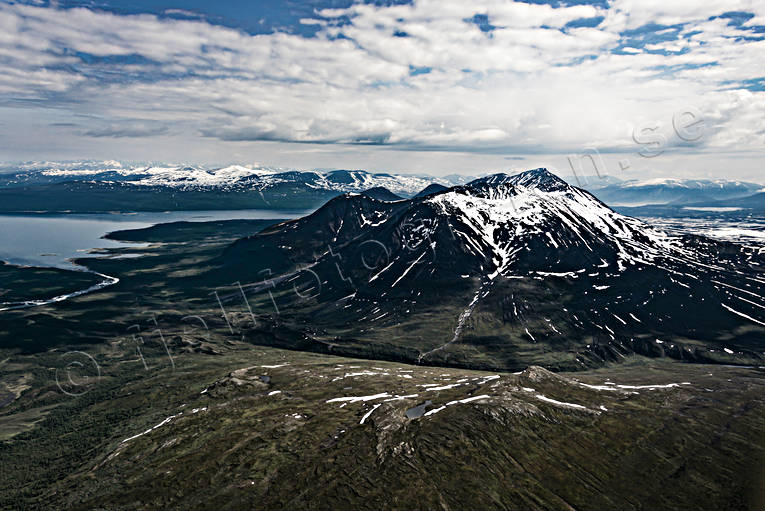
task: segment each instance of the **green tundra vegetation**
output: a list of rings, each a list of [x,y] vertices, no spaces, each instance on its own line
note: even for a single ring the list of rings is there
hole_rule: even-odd
[[[355,348],[327,339],[307,325],[308,338],[289,325],[290,311],[267,312],[262,301],[252,301],[253,315],[244,302],[226,298],[238,287],[230,282],[221,288],[208,271],[232,242],[268,226],[269,220],[166,224],[143,230],[114,233],[110,237],[150,244],[109,250],[115,255],[141,252],[141,258],[91,258],[78,261],[89,269],[121,280],[115,285],[50,306],[0,312],[0,509],[15,509],[303,509],[765,509],[765,370],[758,367],[687,363],[668,358],[631,355],[577,371],[552,372],[535,365],[497,371],[491,364],[457,367],[414,364],[405,351]],[[14,284],[13,300],[47,297],[91,285],[92,273],[58,272],[56,289],[44,288],[47,269],[0,267]]]

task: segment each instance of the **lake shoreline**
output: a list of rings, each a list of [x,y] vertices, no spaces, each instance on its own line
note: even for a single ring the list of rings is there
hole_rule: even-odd
[[[91,270],[84,266],[77,266],[71,269],[18,265],[4,261],[0,261],[0,273],[2,273],[4,286],[10,286],[11,289],[3,289],[0,299],[6,294],[16,299],[5,301],[0,301],[0,312],[15,310],[19,310],[61,302],[74,297],[90,293],[118,283],[120,279]],[[25,289],[33,289],[37,291],[26,296]],[[47,286],[46,292],[39,292],[40,286]],[[97,276],[100,280],[95,280],[92,276]]]
[[[120,258],[143,255],[130,253],[130,249],[143,249],[147,243],[131,239],[131,235],[137,233],[145,235],[147,230],[162,230],[163,226],[226,223],[258,224],[267,221],[276,223],[289,220],[283,215],[277,217],[272,212],[269,216],[276,217],[254,219],[242,218],[210,220],[206,218],[202,220],[195,218],[158,223],[140,222],[108,222],[100,227],[118,227],[106,231],[102,228],[97,232],[98,237],[93,236],[90,248],[77,250],[79,253],[63,259],[60,252],[41,254],[37,257],[56,256],[58,265],[46,265],[44,260],[14,261],[0,256],[0,270],[5,269],[5,282],[16,288],[10,292],[16,295],[14,300],[3,300],[3,291],[10,291],[0,289],[0,312],[26,309],[59,303],[76,297],[95,292],[119,283],[121,279],[94,270],[89,267],[89,261],[114,257]],[[71,221],[74,215],[46,215],[46,218],[59,218],[64,217],[66,221]],[[95,283],[92,279],[82,278],[86,275],[97,276],[101,279]],[[38,291],[28,295],[19,289],[38,289]],[[109,241],[115,245],[105,247],[100,243]],[[48,292],[40,293],[39,286],[47,288]],[[258,231],[264,227],[260,225],[254,232]],[[79,280],[81,287],[75,287]],[[0,219],[7,215],[0,214]],[[35,282],[34,286],[27,282]],[[61,265],[62,260],[67,266]],[[40,279],[43,274],[46,278]]]
[[[0,302],[0,312],[16,310],[20,310],[48,305],[65,301],[69,299],[88,294],[116,284],[120,282],[119,278],[106,275],[95,272],[89,272],[106,279],[87,288],[70,293],[55,296],[49,299],[31,300],[19,302]]]
[[[204,222],[234,220],[282,220],[312,213],[308,210],[254,210],[226,210],[204,211],[112,213],[107,214],[53,213],[19,214],[0,213],[0,259],[19,266],[50,267],[72,269],[77,263],[73,261],[89,257],[96,251],[124,248],[125,240],[116,240],[109,236],[115,232],[148,228],[157,225],[181,221],[190,222]]]

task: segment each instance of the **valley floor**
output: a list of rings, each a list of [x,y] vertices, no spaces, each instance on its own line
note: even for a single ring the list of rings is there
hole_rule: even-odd
[[[554,374],[536,366],[512,375],[352,359],[258,347],[230,341],[216,353],[190,352],[169,358],[158,352],[127,356],[118,342],[91,352],[93,359],[81,353],[50,352],[31,356],[13,356],[3,361],[2,391],[7,398],[0,409],[0,507],[10,509],[213,509],[762,509],[765,484],[765,369],[682,364],[636,357],[621,365],[586,372]],[[76,374],[67,373],[65,362],[80,361]],[[37,367],[53,367],[53,378],[40,375]]]

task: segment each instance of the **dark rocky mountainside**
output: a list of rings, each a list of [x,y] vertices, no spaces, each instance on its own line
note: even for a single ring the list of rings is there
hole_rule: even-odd
[[[762,312],[765,281],[762,276],[763,254],[701,237],[673,237],[636,219],[618,214],[587,192],[571,186],[542,168],[513,176],[497,174],[427,196],[390,203],[354,194],[337,197],[308,217],[280,224],[232,245],[206,277],[241,282],[256,315],[268,324],[276,344],[358,355],[445,364],[512,369],[535,363],[551,367],[574,368],[616,361],[627,354],[668,355],[682,360],[711,361],[735,353],[752,361],[762,359],[765,322]],[[232,289],[227,303],[243,305],[239,289]]]

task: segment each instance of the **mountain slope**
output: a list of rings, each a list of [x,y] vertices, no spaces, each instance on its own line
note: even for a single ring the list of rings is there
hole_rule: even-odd
[[[708,361],[735,351],[753,361],[761,358],[765,325],[761,305],[765,284],[755,268],[762,263],[762,254],[748,252],[740,247],[696,237],[674,238],[635,219],[617,214],[587,192],[570,186],[542,168],[514,176],[494,175],[429,196],[390,204],[352,194],[338,197],[309,217],[281,224],[231,246],[208,278],[226,278],[244,283],[255,311],[261,311],[265,324],[278,325],[280,331],[254,332],[256,337],[289,346],[287,331],[297,332],[302,345],[349,354],[484,367],[513,369],[533,363],[570,369],[619,359],[630,352]],[[232,305],[243,301],[237,289],[223,297]]]

